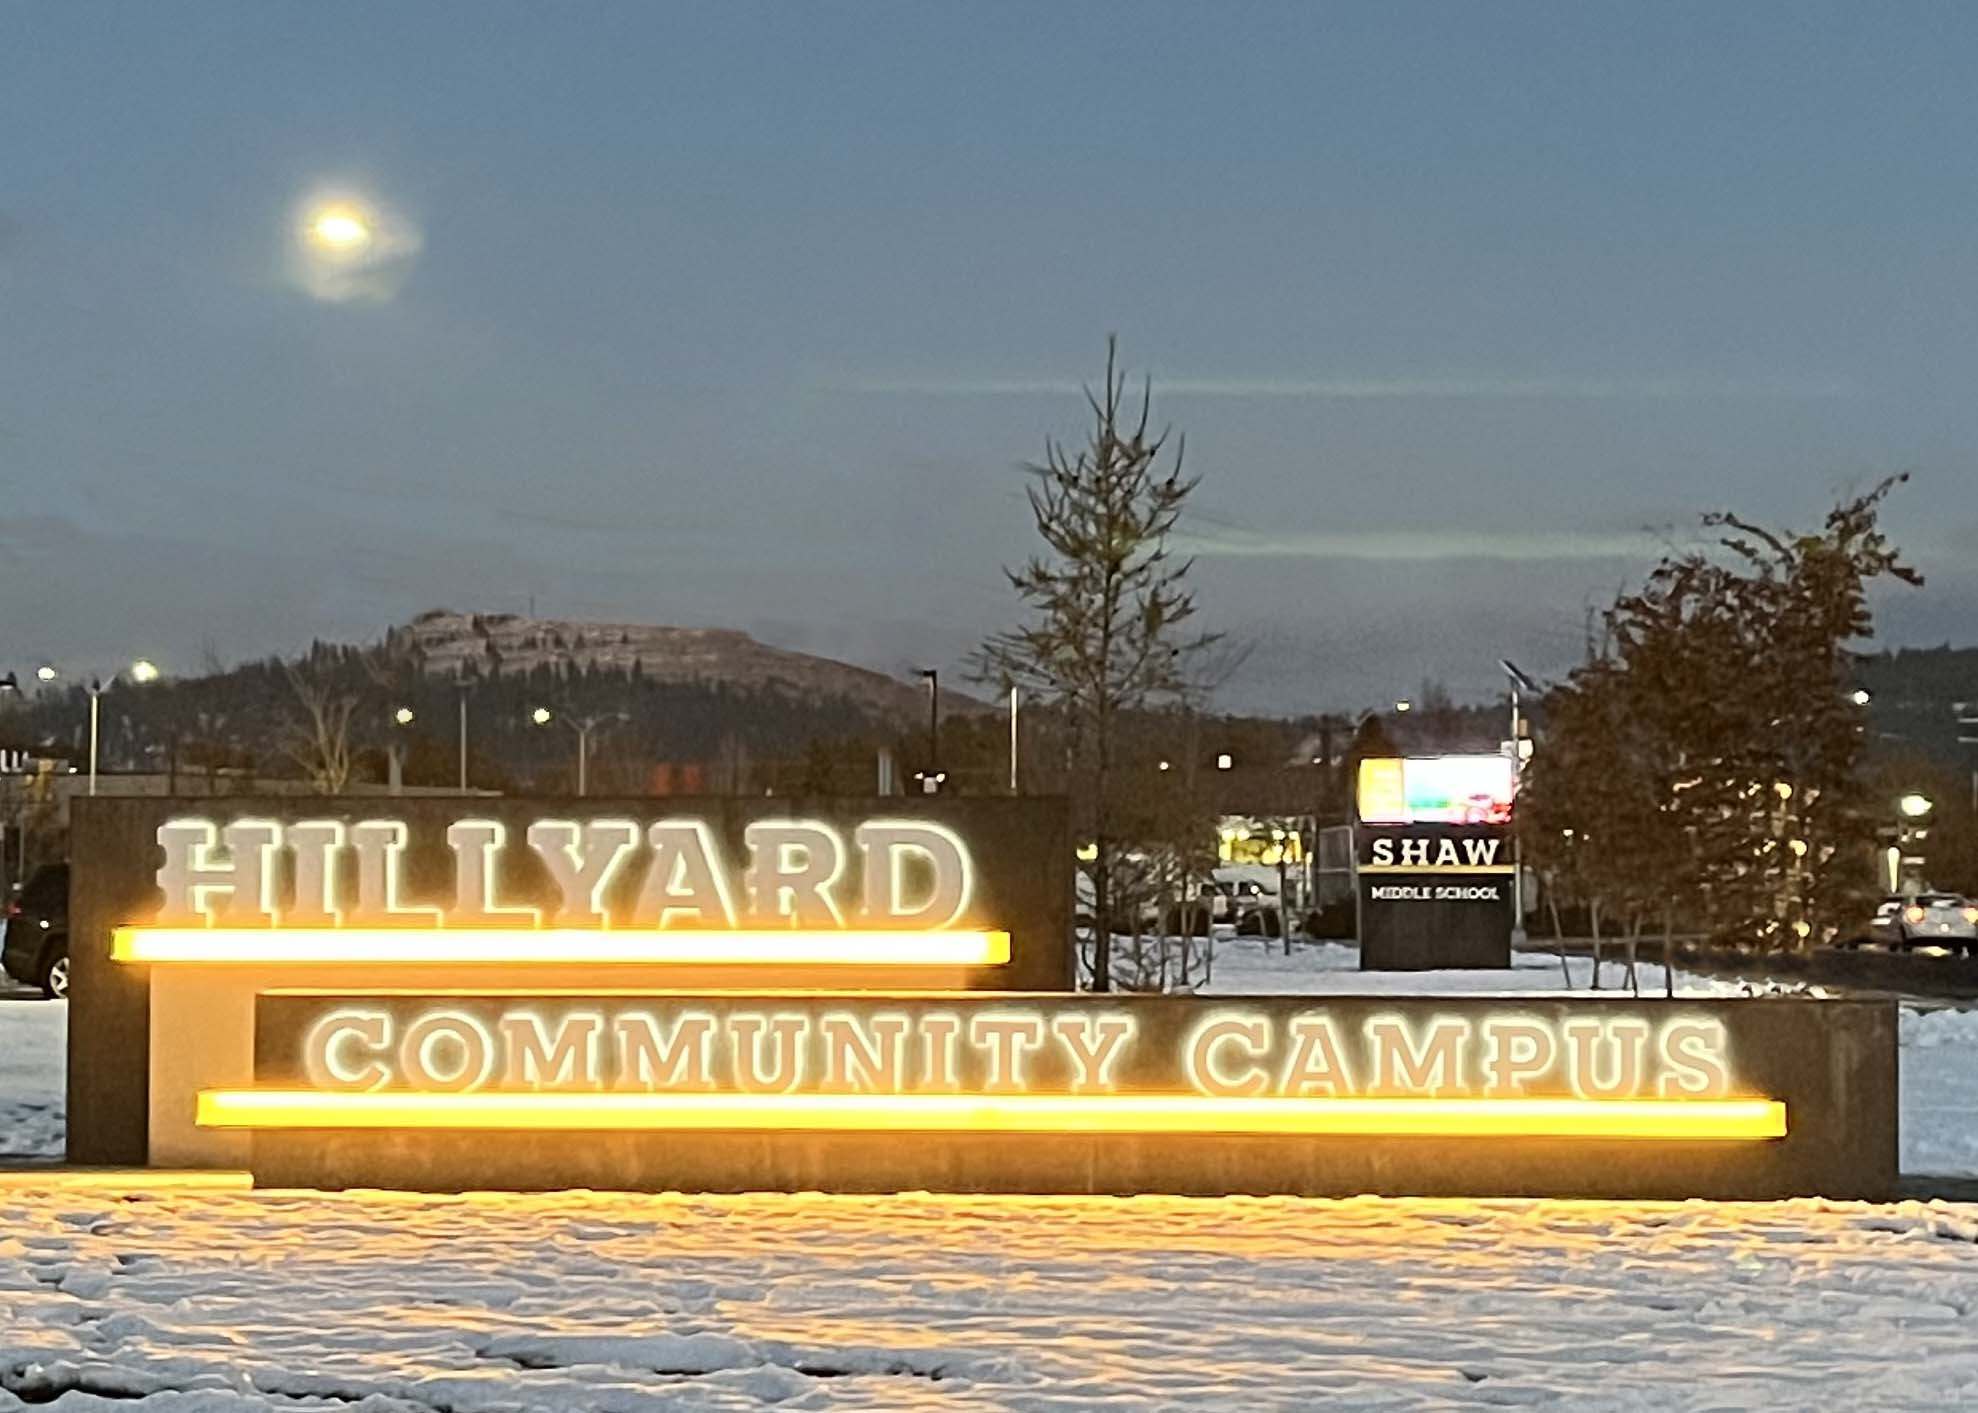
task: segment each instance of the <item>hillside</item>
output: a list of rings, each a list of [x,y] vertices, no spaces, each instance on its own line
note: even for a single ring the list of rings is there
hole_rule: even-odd
[[[382,645],[313,644],[291,669],[275,658],[140,685],[120,678],[102,696],[102,760],[105,771],[227,772],[241,780],[296,777],[317,767],[309,697],[348,717],[351,779],[383,780],[389,755],[397,752],[408,784],[444,786],[459,780],[460,709],[467,706],[470,781],[493,789],[569,788],[578,737],[571,728],[590,721],[592,788],[641,793],[657,788],[746,792],[773,787],[871,789],[876,748],[891,743],[915,761],[926,737],[926,686],[826,658],[772,648],[739,631],[431,612],[388,632]],[[67,683],[30,693],[7,714],[0,743],[85,759],[90,702],[81,685]],[[943,691],[943,723],[988,717],[980,701]]]
[[[510,613],[472,614],[434,608],[388,633],[391,648],[412,653],[428,673],[445,676],[502,674],[526,676],[537,669],[633,672],[659,684],[720,684],[749,691],[769,691],[800,699],[839,699],[884,716],[925,709],[925,686],[840,661],[769,646],[738,630],[536,618]],[[974,698],[943,690],[943,711],[980,709]]]

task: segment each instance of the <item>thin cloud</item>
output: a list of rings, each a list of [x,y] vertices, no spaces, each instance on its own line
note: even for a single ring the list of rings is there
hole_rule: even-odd
[[[1352,400],[1440,399],[1447,400],[1539,399],[1617,400],[1783,398],[1819,399],[1852,396],[1859,389],[1841,379],[1741,379],[1691,375],[1639,378],[1484,377],[1252,379],[1155,378],[1156,391],[1164,395],[1218,398]],[[1085,384],[1076,379],[995,378],[854,377],[824,383],[824,391],[848,395],[972,397],[1079,395]]]
[[[1197,524],[1178,531],[1172,539],[1176,551],[1202,558],[1344,559],[1386,562],[1477,560],[1525,563],[1575,561],[1636,560],[1653,557],[1661,548],[1648,533],[1623,534],[1532,531],[1480,531],[1472,529],[1431,529],[1291,532],[1250,530],[1241,527]]]

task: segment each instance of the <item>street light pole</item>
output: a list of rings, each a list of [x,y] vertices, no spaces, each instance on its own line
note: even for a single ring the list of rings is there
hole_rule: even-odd
[[[458,684],[458,788],[463,795],[468,791],[468,686],[463,678]]]
[[[558,719],[564,720],[576,733],[578,745],[576,780],[576,794],[580,797],[587,795],[589,742],[592,732],[598,727],[622,723],[630,719],[626,713],[609,713],[584,717],[561,717],[547,706],[538,706],[529,713],[528,721],[538,726],[545,726]]]
[[[1018,734],[1019,688],[1012,686],[1010,690],[1009,734],[1009,787],[1012,795],[1018,793],[1019,788],[1018,765]]]
[[[98,792],[99,733],[101,681],[93,678],[88,688],[90,705],[89,716],[89,753],[88,796],[95,797]]]
[[[1512,939],[1514,948],[1525,941],[1522,855],[1521,836],[1516,823],[1515,799],[1524,764],[1520,689],[1525,687],[1537,692],[1537,684],[1506,658],[1499,662],[1509,681],[1510,705],[1511,753],[1514,800],[1512,830],[1513,860],[1512,889]]]
[[[939,758],[938,669],[921,669],[919,674],[927,680],[929,689],[929,727],[930,757],[928,769],[924,781],[924,789],[931,793],[936,784],[940,771]]]
[[[395,796],[403,793],[403,769],[407,747],[403,740],[394,736],[388,746],[388,794]],[[393,713],[391,718],[392,724],[400,728],[408,727],[417,719],[414,710],[407,706],[399,706]]]

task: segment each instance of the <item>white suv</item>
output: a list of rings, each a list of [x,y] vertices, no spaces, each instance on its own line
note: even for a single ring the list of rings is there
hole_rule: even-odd
[[[1870,928],[1874,939],[1899,950],[1932,945],[1955,951],[1978,952],[1978,908],[1958,895],[1926,892],[1910,898],[1890,897],[1878,907]]]

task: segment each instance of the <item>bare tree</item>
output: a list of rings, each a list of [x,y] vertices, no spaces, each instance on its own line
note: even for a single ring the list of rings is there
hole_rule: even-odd
[[[363,683],[382,687],[391,684],[394,664],[389,644],[382,649],[352,654],[318,644],[306,657],[282,666],[301,712],[290,718],[282,742],[284,752],[299,765],[321,795],[343,794],[351,776],[355,754],[351,723],[364,696]]]
[[[1196,482],[1182,476],[1182,443],[1177,440],[1165,474],[1161,469],[1169,434],[1148,435],[1152,383],[1146,383],[1138,410],[1129,408],[1114,339],[1108,338],[1105,380],[1099,392],[1085,391],[1094,418],[1089,442],[1075,452],[1051,440],[1043,463],[1030,466],[1029,505],[1046,550],[1005,574],[1030,613],[1030,622],[990,638],[974,661],[976,679],[1022,688],[1030,699],[1060,711],[1070,730],[1096,853],[1093,863],[1095,938],[1093,989],[1111,990],[1109,923],[1115,844],[1109,784],[1115,755],[1115,730],[1122,714],[1184,698],[1189,685],[1186,660],[1215,641],[1214,635],[1183,635],[1197,608],[1185,580],[1193,561],[1171,559],[1167,541]]]
[[[345,690],[333,675],[306,661],[302,664],[284,664],[285,673],[302,713],[292,719],[283,739],[283,751],[295,760],[322,795],[342,794],[348,782],[352,763],[350,725],[358,703],[357,694]]]

